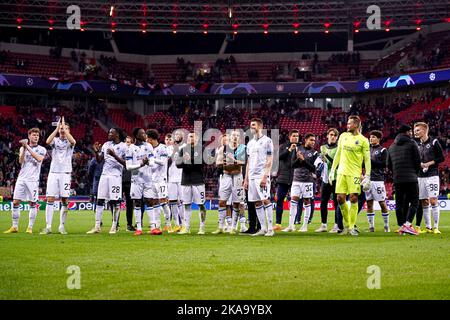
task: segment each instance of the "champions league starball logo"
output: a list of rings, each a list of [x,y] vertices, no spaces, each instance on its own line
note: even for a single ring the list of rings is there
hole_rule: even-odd
[[[2,75],[0,75],[0,86],[8,86],[10,85],[7,79]]]
[[[303,93],[313,94],[316,93],[327,93],[329,92],[334,93],[347,92],[347,91],[341,83],[337,82],[328,82],[324,84],[312,83],[310,83],[303,91]]]
[[[392,81],[391,82],[391,77],[387,78],[383,86],[383,88],[394,88],[398,86],[400,84],[406,84],[407,86],[416,84],[410,75],[401,75],[403,76],[399,76],[396,80]]]
[[[224,94],[222,95],[231,94],[245,94],[258,93],[256,89],[251,84],[247,83],[239,83],[237,84],[222,84],[218,86],[214,93],[217,94]]]

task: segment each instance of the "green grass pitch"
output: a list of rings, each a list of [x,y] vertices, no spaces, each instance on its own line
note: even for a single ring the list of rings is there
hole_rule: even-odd
[[[123,211],[120,223],[123,229],[116,235],[109,235],[110,213],[104,213],[103,234],[89,235],[84,233],[93,226],[94,216],[92,212],[70,211],[66,228],[69,234],[65,236],[59,234],[39,235],[39,230],[44,227],[45,213],[40,210],[32,236],[24,232],[28,222],[28,212],[22,212],[18,234],[0,234],[0,299],[200,299],[224,300],[229,299],[450,299],[450,212],[441,212],[441,235],[425,234],[417,236],[400,236],[394,233],[386,234],[382,232],[382,219],[379,211],[376,216],[377,232],[371,234],[363,233],[358,237],[313,233],[320,223],[320,213],[316,212],[308,233],[283,234],[278,232],[274,238],[234,235],[211,235],[217,224],[217,213],[210,211],[207,216],[207,236],[196,235],[198,227],[198,214],[193,212],[192,235],[171,235],[134,237],[130,232],[123,231],[126,224]],[[72,275],[67,273],[67,267],[76,264],[80,269],[81,289],[67,289],[67,280]],[[374,276],[366,269],[372,265],[379,266],[381,273],[380,289],[367,289],[368,277]],[[10,213],[3,211],[0,215],[0,229],[4,232],[11,224]],[[358,218],[358,224],[362,230],[367,228],[366,216],[363,212]],[[391,229],[395,229],[395,214],[391,212]],[[59,222],[59,214],[55,212],[54,232]],[[287,211],[283,220],[287,222]]]

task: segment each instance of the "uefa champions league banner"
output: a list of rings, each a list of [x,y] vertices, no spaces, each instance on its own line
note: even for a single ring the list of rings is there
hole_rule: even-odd
[[[231,83],[209,84],[205,83],[187,84],[178,84],[140,85],[139,87],[125,84],[126,81],[119,82],[107,81],[75,81],[71,82],[55,80],[34,76],[18,75],[0,74],[0,87],[10,87],[17,88],[46,90],[60,92],[110,94],[122,96],[174,96],[207,95],[242,95],[265,94],[305,94],[312,95],[317,94],[348,93],[353,93],[357,92],[357,82],[314,82],[310,83],[296,82],[288,82],[278,83],[274,82],[262,83]]]
[[[166,84],[133,86],[124,81],[120,82],[106,81],[75,81],[71,82],[46,79],[42,77],[19,75],[0,74],[0,87],[7,87],[46,90],[58,92],[87,93],[105,94],[123,96],[186,96],[209,95],[242,95],[247,96],[261,94],[305,94],[309,95],[322,94],[350,93],[363,92],[432,83],[450,80],[450,69],[419,73],[355,82],[339,82],[335,81],[306,83],[302,82],[287,82],[279,83],[275,82],[259,83],[231,83],[209,84],[205,83],[187,84],[176,84],[170,85]]]
[[[377,90],[390,89],[399,87],[412,86],[423,84],[429,84],[444,81],[450,80],[450,69],[446,69],[442,70],[438,70],[419,73],[401,75],[399,76],[394,76],[386,78],[381,78],[370,80],[364,80],[358,82],[358,92],[365,92],[373,90]]]

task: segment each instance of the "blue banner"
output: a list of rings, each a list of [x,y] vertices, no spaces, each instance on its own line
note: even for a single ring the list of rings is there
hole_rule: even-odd
[[[221,83],[167,84],[149,85],[151,84],[142,84],[138,87],[134,85],[124,83],[123,81],[106,81],[94,80],[64,81],[33,76],[19,75],[0,74],[0,87],[10,87],[28,89],[38,89],[49,90],[59,92],[111,94],[123,96],[187,96],[210,95],[242,95],[267,94],[304,94],[311,95],[318,94],[353,93],[357,90],[357,82],[338,82],[334,81],[326,82],[313,82],[309,83],[299,82],[287,82],[279,83],[275,82],[259,83]]]
[[[413,86],[421,84],[429,84],[438,82],[442,81],[446,81],[450,80],[450,68],[445,70],[438,70],[419,73],[388,77],[389,78],[380,78],[371,80],[367,80],[359,81],[358,86],[358,92],[365,92],[373,90],[378,90],[389,89],[408,86]]]

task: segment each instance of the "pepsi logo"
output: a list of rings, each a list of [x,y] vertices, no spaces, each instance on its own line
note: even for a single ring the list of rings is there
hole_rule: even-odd
[[[77,205],[76,202],[69,202],[68,206],[68,210],[75,210],[77,209]]]

